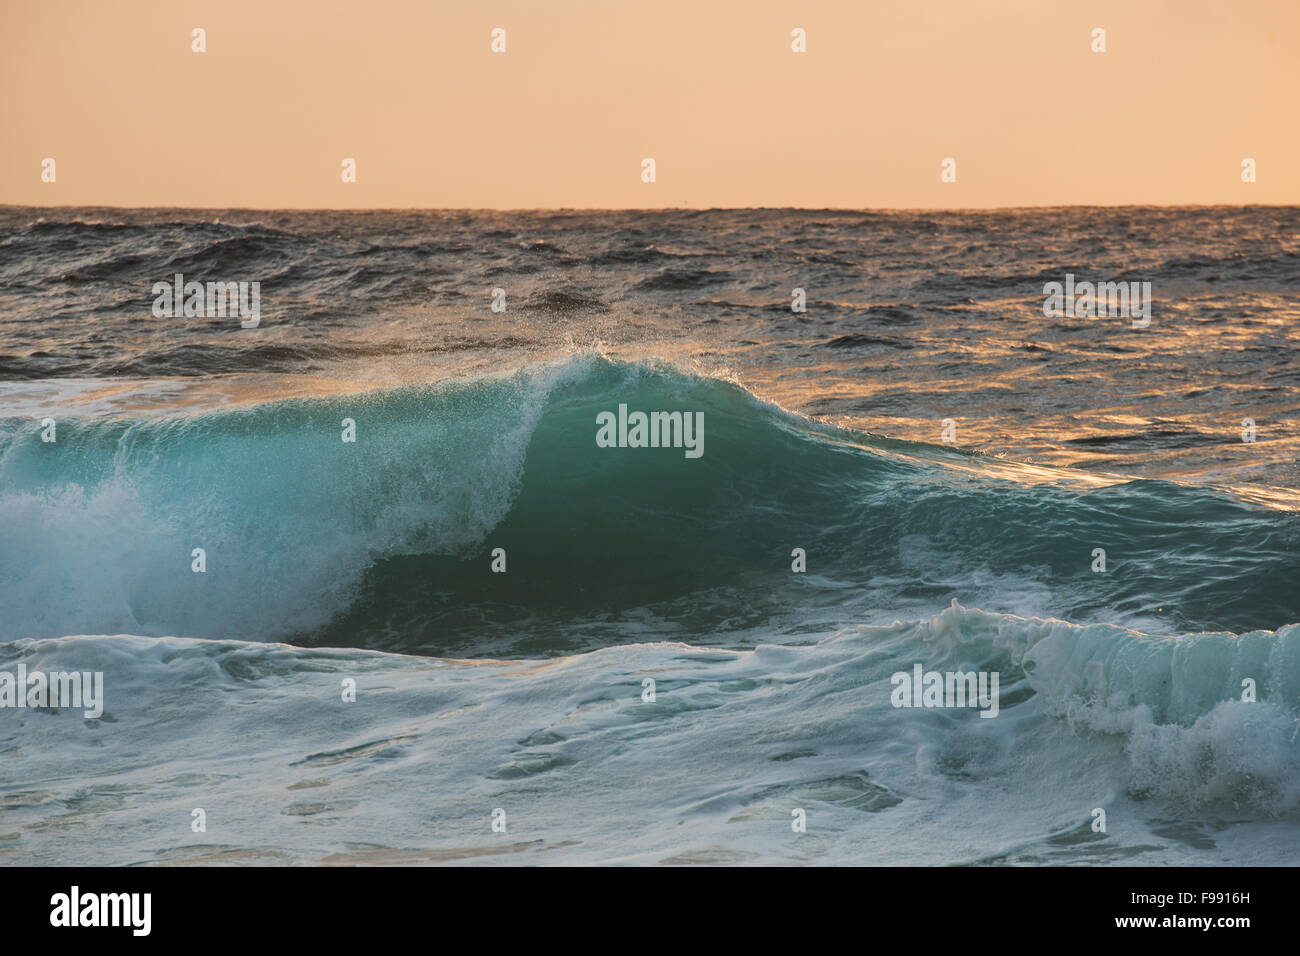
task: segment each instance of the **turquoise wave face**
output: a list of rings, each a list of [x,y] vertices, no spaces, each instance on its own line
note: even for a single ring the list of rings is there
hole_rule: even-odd
[[[576,357],[495,379],[272,403],[192,416],[57,422],[57,441],[43,442],[39,424],[6,421],[0,462],[0,597],[11,612],[0,625],[3,639],[107,632],[303,642],[446,654],[554,653],[637,637],[747,646],[758,628],[768,641],[845,624],[885,608],[894,616],[932,613],[955,599],[990,610],[1045,613],[1071,621],[1134,623],[1158,632],[1271,629],[1300,619],[1300,514],[1234,498],[1231,493],[1142,480],[1113,483],[820,425],[760,402],[738,386],[670,369]],[[693,458],[679,448],[599,447],[598,415],[635,411],[703,414],[703,455]],[[504,549],[505,573],[493,572],[495,549]],[[204,573],[194,572],[194,549],[203,549]],[[791,570],[801,548],[806,572]],[[356,441],[342,440],[350,420]]]

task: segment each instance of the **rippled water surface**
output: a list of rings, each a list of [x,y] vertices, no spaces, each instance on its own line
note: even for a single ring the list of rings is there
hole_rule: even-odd
[[[66,862],[1285,863],[1300,849],[1300,530],[1299,415],[1300,211],[1292,207],[1051,209],[939,213],[749,210],[534,213],[4,209],[0,219],[0,669],[103,671],[105,714],[21,708],[0,713],[0,752],[15,774],[0,783],[0,852]],[[596,416],[619,407],[703,414],[705,452],[597,447]],[[1001,711],[893,707],[892,675],[914,668],[998,672]],[[1044,316],[1044,284],[1077,279],[1151,283],[1151,321]],[[155,317],[153,285],[186,280],[260,282],[260,320]],[[210,814],[205,836],[188,828],[194,806]],[[492,809],[507,809],[508,836],[490,830]],[[808,833],[790,830],[794,807],[808,811]],[[1109,831],[1092,829],[1093,809],[1107,809]]]

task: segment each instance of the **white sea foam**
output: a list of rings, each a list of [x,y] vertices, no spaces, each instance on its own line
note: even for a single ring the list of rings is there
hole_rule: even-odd
[[[304,650],[283,645],[120,636],[67,638],[5,645],[0,664],[19,656],[30,668],[103,670],[108,707],[94,728],[70,713],[22,714],[0,725],[0,748],[23,754],[22,773],[4,788],[17,839],[0,843],[0,854],[49,862],[687,862],[951,863],[994,859],[1091,863],[1286,863],[1300,831],[1294,734],[1298,706],[1289,672],[1260,671],[1260,701],[1211,700],[1236,672],[1213,638],[1154,639],[1129,631],[991,614],[954,606],[930,619],[847,629],[808,645],[721,651],[667,643],[627,645],[546,661],[450,661],[350,650]],[[996,720],[979,719],[976,710],[901,710],[891,707],[889,674],[910,661],[1002,669],[1002,708]],[[1238,660],[1287,667],[1298,638],[1294,627],[1245,639],[1273,649],[1261,656],[1243,644]],[[1167,711],[1129,701],[1131,680],[1173,684]],[[207,833],[189,830],[194,807],[206,810]],[[807,811],[808,833],[790,830],[794,808]],[[1107,812],[1106,833],[1089,829],[1095,807]],[[1132,669],[1124,647],[1138,645],[1145,667]],[[507,811],[506,833],[490,829],[495,808]],[[356,680],[356,702],[341,699],[344,678]],[[643,699],[644,679],[655,680],[654,701]],[[1036,661],[1027,678],[1014,662]]]

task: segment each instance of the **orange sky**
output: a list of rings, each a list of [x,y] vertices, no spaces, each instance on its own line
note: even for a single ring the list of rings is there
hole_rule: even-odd
[[[1300,3],[1295,0],[790,0],[364,0],[0,0],[0,204],[232,207],[965,207],[1057,204],[1300,203]],[[507,29],[507,53],[490,52],[491,28]],[[358,183],[340,181],[342,158],[357,159]],[[791,29],[807,30],[808,53],[791,53]],[[957,159],[957,183],[940,182],[940,161]],[[1242,158],[1258,161],[1258,182],[1241,183]],[[190,52],[192,28],[207,30],[207,53]],[[1107,30],[1107,53],[1090,52],[1092,28]],[[657,182],[641,183],[642,157],[657,160]],[[43,158],[55,158],[57,182],[41,183]]]

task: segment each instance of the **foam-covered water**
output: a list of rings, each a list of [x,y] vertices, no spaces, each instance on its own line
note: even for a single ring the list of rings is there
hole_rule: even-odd
[[[0,211],[0,399],[0,669],[104,671],[106,707],[98,720],[70,710],[0,709],[0,857],[48,862],[860,862],[1287,863],[1300,838],[1300,501],[1295,475],[1296,210],[1096,210],[1100,222],[1063,232],[1046,212],[935,215],[754,212],[623,214],[221,214]],[[1066,269],[1154,281],[1153,328],[1042,319],[1041,282]],[[149,285],[174,273],[264,282],[263,328],[149,316]],[[618,407],[703,413],[705,453],[597,447],[596,415]],[[894,708],[891,676],[923,669],[998,672],[1001,710]],[[513,311],[490,313],[491,287],[506,286]],[[789,313],[792,286],[809,289],[810,313]],[[938,443],[944,417],[958,419],[957,445]],[[1259,442],[1240,441],[1240,418],[1258,421]],[[794,808],[807,811],[807,833],[791,831]],[[495,548],[509,555],[506,574],[491,571]]]
[[[1154,638],[1118,628],[991,614],[955,606],[931,618],[884,626],[854,626],[801,645],[723,651],[667,642],[629,644],[535,661],[456,661],[351,649],[303,649],[280,644],[131,637],[68,637],[10,646],[31,669],[77,665],[104,672],[110,702],[99,724],[64,711],[7,713],[3,740],[8,760],[25,771],[6,791],[7,855],[40,854],[42,862],[84,863],[88,850],[102,862],[519,862],[1238,863],[1292,863],[1300,771],[1295,745],[1300,627],[1249,634]],[[969,710],[892,709],[889,674],[920,659],[935,667],[980,667],[1002,671],[1002,711],[990,721]],[[1250,704],[1232,699],[1237,673],[1258,674],[1266,700]],[[207,812],[206,834],[187,831],[193,808]],[[357,703],[339,700],[344,678],[357,681]],[[791,832],[794,808],[807,811],[808,833]],[[1096,807],[1108,811],[1108,833],[1091,830]],[[491,832],[491,812],[506,811],[506,833]],[[641,699],[644,679],[656,680],[655,702]]]

